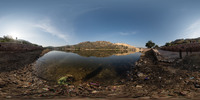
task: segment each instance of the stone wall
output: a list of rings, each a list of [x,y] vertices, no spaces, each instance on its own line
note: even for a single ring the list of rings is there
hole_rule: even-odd
[[[29,44],[25,44],[15,43],[0,43],[0,51],[29,51],[43,49],[43,47],[41,46],[37,46]]]

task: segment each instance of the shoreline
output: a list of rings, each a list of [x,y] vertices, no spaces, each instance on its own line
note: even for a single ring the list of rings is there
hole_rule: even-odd
[[[78,85],[53,85],[35,76],[33,68],[35,61],[21,69],[18,69],[10,72],[6,72],[0,73],[0,98],[11,98],[15,99],[19,98],[46,99],[50,98],[51,99],[56,98],[54,99],[59,99],[66,98],[64,99],[88,97],[89,98],[122,98],[143,99],[141,98],[151,99],[155,98],[160,99],[175,99],[188,98],[192,99],[200,93],[200,91],[193,83],[197,82],[197,79],[200,79],[199,76],[200,76],[199,72],[191,72],[186,70],[182,70],[175,67],[178,65],[174,62],[163,62],[157,61],[154,55],[154,52],[150,50],[143,53],[140,58],[135,64],[135,66],[127,75],[127,79],[123,82],[119,84],[105,86],[101,86],[100,84],[85,83],[81,83]],[[44,51],[43,55],[46,53]],[[175,72],[172,71],[175,70]]]

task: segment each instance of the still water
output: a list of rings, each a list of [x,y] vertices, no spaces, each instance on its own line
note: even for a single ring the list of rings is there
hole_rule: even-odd
[[[36,63],[35,70],[37,75],[42,78],[48,81],[53,82],[57,82],[59,78],[60,78],[67,75],[71,75],[75,78],[75,82],[96,82],[108,84],[112,84],[121,80],[126,77],[128,71],[133,67],[135,62],[139,59],[141,53],[130,52],[126,51],[70,51],[51,51],[46,54],[37,60]]]

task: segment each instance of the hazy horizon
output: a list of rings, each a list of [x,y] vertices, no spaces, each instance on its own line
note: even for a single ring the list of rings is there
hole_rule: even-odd
[[[0,37],[6,35],[10,35],[14,38],[22,39],[30,41],[30,42],[44,46],[54,46],[71,45],[86,41],[109,41],[113,43],[126,43],[132,45],[136,47],[144,47],[147,41],[151,40],[160,46],[164,45],[167,42],[172,41],[176,39],[187,38],[195,38],[200,37],[200,0],[171,0],[169,1],[165,0],[159,1],[161,0],[72,0],[31,0],[0,0]]]

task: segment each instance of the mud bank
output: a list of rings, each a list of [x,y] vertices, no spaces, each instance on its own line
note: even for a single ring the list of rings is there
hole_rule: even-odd
[[[43,50],[37,50],[33,51],[0,51],[0,72],[6,72],[10,71],[17,70],[28,65],[32,63],[38,58],[39,58],[42,51]]]
[[[0,98],[40,98],[44,99],[51,98],[83,98],[87,97],[88,98],[102,98],[106,99],[113,98],[120,98],[149,99],[153,98],[164,99],[179,99],[188,98],[192,99],[199,98],[200,88],[200,74],[198,70],[198,63],[189,61],[191,58],[189,57],[182,60],[179,59],[173,62],[165,62],[157,60],[157,56],[161,56],[157,53],[155,57],[155,51],[150,50],[145,53],[130,71],[127,72],[127,77],[116,83],[111,85],[103,85],[96,82],[84,82],[77,84],[68,84],[64,85],[52,84],[35,76],[33,68],[34,67],[34,63],[25,66],[19,69],[14,70],[0,73]],[[190,66],[192,62],[194,65]],[[185,62],[186,59],[189,62]],[[195,68],[195,71],[191,70]],[[198,57],[195,58],[198,59]]]

